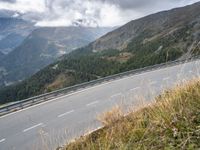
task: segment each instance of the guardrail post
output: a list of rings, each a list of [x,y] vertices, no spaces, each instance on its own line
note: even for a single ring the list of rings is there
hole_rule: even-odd
[[[36,100],[32,99],[32,105],[36,102],[34,101]]]
[[[9,111],[9,107],[7,107],[6,110]]]
[[[20,106],[22,110],[23,108],[23,103],[20,103]]]
[[[44,97],[44,101],[47,99],[45,95]]]

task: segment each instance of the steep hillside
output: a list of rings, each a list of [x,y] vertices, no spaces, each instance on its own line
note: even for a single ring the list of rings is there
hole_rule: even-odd
[[[23,42],[24,39],[36,28],[33,23],[28,22],[21,19],[14,18],[10,17],[0,17],[0,52],[5,53],[3,54],[7,54],[9,53]],[[0,12],[0,16],[2,13],[3,12]],[[3,16],[5,16],[4,14]]]
[[[114,109],[108,112],[106,112],[99,117],[101,122],[106,126],[99,130],[79,139],[63,148],[58,148],[58,150],[89,150],[93,149],[120,150],[127,150],[131,149],[144,150],[152,150],[159,149],[163,150],[167,149],[180,150],[194,150],[200,148],[199,137],[200,139],[200,94],[200,81],[199,79],[181,87],[181,86],[168,91],[156,98],[155,103],[147,106],[140,106],[141,109],[132,111],[129,115],[124,116],[123,111],[119,109]]]
[[[45,28],[40,28],[35,30],[25,39],[23,43],[5,57],[0,63],[0,67],[5,69],[6,73],[1,79],[0,77],[0,82],[9,83],[15,82],[26,78],[32,75],[41,69],[53,62],[59,57],[70,52],[75,49],[84,46],[111,30],[111,28],[104,28],[70,27],[57,27],[53,28],[47,27],[43,27]]]
[[[104,77],[110,75],[133,69],[139,68],[174,60],[188,58],[200,54],[200,2],[198,3],[184,7],[158,13],[133,21],[111,32],[85,47],[72,52],[69,54],[64,56],[58,61],[42,70],[27,80],[15,86],[6,88],[0,91],[0,101],[4,102],[18,100],[49,91],[68,86],[96,78]],[[82,78],[76,78],[76,74],[81,74]],[[90,78],[83,78],[89,74]],[[70,72],[71,74],[70,78],[67,77]],[[59,82],[62,75],[62,82]],[[57,86],[50,86],[55,85]]]
[[[193,28],[193,35],[196,36],[199,34],[198,28],[199,26],[200,12],[199,7],[200,9],[200,3],[197,3],[190,6],[175,9],[168,11],[162,12],[144,17],[145,18],[138,19],[130,22],[118,29],[106,35],[92,43],[92,47],[94,51],[99,51],[109,49],[117,49],[121,50],[126,49],[130,42],[139,37],[142,36],[144,37],[143,42],[142,40],[143,43],[161,38],[165,38],[164,37],[174,33],[178,32],[184,28]],[[193,37],[194,39],[192,40],[198,40],[198,37]]]

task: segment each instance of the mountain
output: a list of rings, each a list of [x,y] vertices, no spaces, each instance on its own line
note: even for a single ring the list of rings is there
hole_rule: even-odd
[[[32,75],[41,69],[53,62],[62,55],[67,54],[74,50],[78,48],[86,45],[111,30],[111,28],[101,28],[79,27],[45,27],[39,28],[34,30],[23,42],[23,43],[7,55],[0,62],[0,68],[4,69],[4,75],[0,78],[0,82],[4,82],[7,85],[17,81],[23,80],[28,77]]]
[[[9,53],[14,49],[19,46],[28,35],[36,28],[33,23],[28,22],[22,19],[19,19],[11,17],[0,17],[0,52],[5,53],[3,54],[7,54]],[[0,12],[0,16],[7,16],[4,14],[1,13],[3,12]],[[6,14],[8,14],[7,12]]]
[[[94,51],[99,51],[107,49],[117,49],[122,50],[126,48],[127,48],[128,44],[135,39],[142,36],[145,37],[144,41],[142,42],[147,42],[160,38],[174,34],[175,34],[184,28],[188,28],[190,27],[198,29],[199,17],[200,13],[199,8],[200,3],[198,1],[198,3],[185,7],[181,8],[177,8],[169,11],[161,12],[151,15],[132,21],[108,34],[100,38],[91,44]],[[199,31],[197,31],[196,36],[196,38],[198,38],[197,34],[198,36]]]
[[[173,9],[168,11],[161,12],[144,17],[140,19],[134,20],[96,40],[83,48],[80,48],[66,55],[65,55],[56,62],[50,65],[37,73],[30,78],[24,81],[19,84],[4,88],[0,92],[0,99],[1,103],[23,99],[32,96],[55,90],[61,88],[84,82],[114,74],[130,70],[175,60],[189,58],[200,54],[200,2],[180,8]]]
[[[17,18],[15,17],[20,18],[21,15],[17,12],[12,10],[0,9],[0,18],[12,18],[14,17]]]

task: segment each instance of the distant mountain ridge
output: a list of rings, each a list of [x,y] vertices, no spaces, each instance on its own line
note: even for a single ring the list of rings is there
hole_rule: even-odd
[[[21,19],[13,18],[0,17],[0,51],[5,54],[7,54],[9,53],[21,44],[26,37],[36,28],[33,23],[31,23]]]
[[[0,9],[0,18],[14,18],[18,19],[16,18],[20,19],[20,15],[19,12],[13,11],[12,10]],[[19,16],[17,18],[13,16],[16,16],[17,13]]]
[[[132,21],[121,27],[105,35],[86,46],[73,51],[65,55],[57,61],[41,70],[30,78],[24,81],[19,84],[4,88],[5,89],[0,90],[0,102],[4,103],[12,101],[19,100],[58,89],[85,82],[126,71],[171,61],[190,58],[197,55],[200,55],[200,2],[191,5],[154,14]]]
[[[34,30],[23,42],[23,43],[3,58],[0,62],[0,68],[4,68],[4,76],[1,78],[0,76],[0,82],[5,82],[10,83],[22,80],[32,75],[41,69],[53,62],[62,55],[67,54],[76,49],[86,45],[98,38],[104,34],[111,30],[111,28],[102,28],[80,27],[43,27]]]

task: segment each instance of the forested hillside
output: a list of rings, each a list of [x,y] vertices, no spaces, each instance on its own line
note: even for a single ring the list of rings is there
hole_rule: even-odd
[[[19,100],[40,94],[76,84],[107,76],[129,70],[175,60],[189,58],[200,53],[199,40],[200,42],[200,2],[193,5],[181,8],[163,12],[145,17],[141,19],[133,21],[99,39],[85,47],[77,50],[69,54],[64,56],[57,62],[47,67],[36,74],[32,77],[22,83],[5,88],[0,91],[0,99],[1,103]],[[121,30],[124,29],[135,30],[135,26],[142,22],[148,24],[141,29],[141,27],[134,35],[126,35],[127,30]],[[117,44],[112,45],[116,42],[114,35],[121,35],[120,39],[125,42],[121,42],[122,47]],[[157,30],[154,23],[155,21],[154,17],[162,21],[156,23],[159,27]],[[110,43],[112,47],[106,45],[103,41],[109,40],[110,38]],[[178,22],[171,18],[179,17]],[[124,37],[130,37],[125,40]],[[191,15],[193,11],[195,14]]]
[[[2,75],[0,71],[0,82],[4,83],[4,86],[7,86],[8,84],[12,84],[16,82],[21,81],[31,76],[48,65],[56,61],[56,59],[65,54],[67,54],[76,49],[86,45],[108,32],[113,28],[104,28],[99,27],[95,28],[89,27],[41,27],[36,29],[16,48],[1,60],[0,58],[0,67],[5,71]],[[0,42],[0,47],[2,45]],[[1,89],[1,84],[0,87]]]

